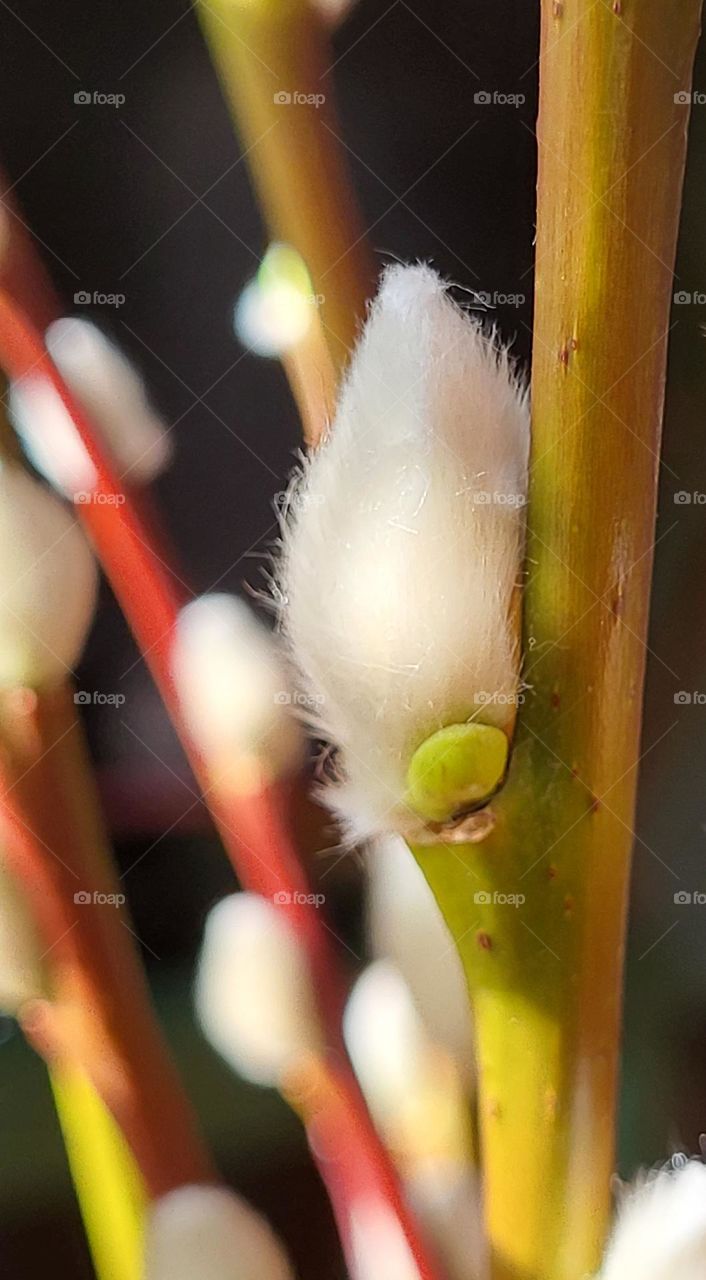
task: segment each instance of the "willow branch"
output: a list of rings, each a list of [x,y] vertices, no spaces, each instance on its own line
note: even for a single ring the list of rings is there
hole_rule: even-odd
[[[474,999],[478,1035],[486,1208],[495,1280],[578,1280],[598,1265],[609,1219],[627,893],[637,772],[669,311],[689,109],[679,98],[688,93],[699,23],[699,0],[675,7],[666,0],[647,0],[639,6],[587,0],[569,4],[543,0],[540,75],[538,225],[528,566],[525,600],[526,704],[522,710],[509,780],[494,806],[496,829],[484,843],[455,850],[464,865],[441,849],[415,850],[458,941]]]

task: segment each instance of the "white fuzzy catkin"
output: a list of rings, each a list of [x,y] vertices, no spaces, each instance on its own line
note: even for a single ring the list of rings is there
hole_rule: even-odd
[[[146,1225],[144,1280],[217,1280],[294,1280],[294,1274],[283,1247],[266,1221],[240,1197],[223,1187],[214,1186],[188,1185],[171,1192],[154,1202],[149,1210]]]
[[[365,969],[355,983],[348,1000],[344,1015],[344,1035],[349,1054],[372,1114],[381,1129],[405,1105],[409,1095],[425,1083],[425,1078],[431,1067],[430,1044],[406,984],[397,970],[388,961],[376,961]]]
[[[16,464],[0,464],[0,688],[27,686],[38,688],[56,684],[69,674],[80,655],[90,624],[95,602],[97,574],[93,555],[76,521],[57,498]]]
[[[141,377],[123,353],[88,319],[66,318],[54,322],[46,332],[46,345],[61,374],[114,457],[122,478],[134,484],[147,483],[163,470],[171,458],[171,446],[162,421],[149,404]],[[64,494],[71,498],[95,488],[96,472],[72,421],[58,394],[44,377],[30,375],[11,387],[10,411],[32,464]]]
[[[477,719],[502,729],[513,723],[519,680],[519,655],[513,603],[523,548],[529,430],[528,402],[505,349],[452,301],[441,278],[426,265],[387,269],[351,364],[330,436],[306,464],[292,498],[285,529],[281,583],[283,625],[308,693],[318,698],[318,729],[340,748],[346,782],[327,795],[354,835],[390,830],[415,837],[421,822],[404,804],[407,768],[413,752],[430,734],[447,725]]]
[[[256,785],[259,778],[273,779],[293,769],[301,759],[302,746],[299,726],[292,714],[288,677],[275,641],[246,604],[233,596],[217,593],[196,598],[179,614],[172,654],[172,668],[181,705],[190,733],[202,752],[219,770],[221,760],[225,767],[236,762],[233,777],[234,785]]]
[[[625,1192],[618,1214],[617,1223],[610,1241],[599,1280],[703,1280],[706,1275],[706,1167],[700,1161],[692,1160],[682,1165],[650,1173]]]
[[[365,970],[353,988],[344,1015],[344,1034],[353,1065],[375,1121],[398,1164],[407,1194],[427,1235],[432,1239],[450,1280],[476,1280],[484,1274],[485,1256],[479,1179],[471,1161],[468,1097],[447,1053],[430,1039],[402,976],[389,962],[378,961]]]
[[[373,953],[380,958],[388,957],[400,971],[410,990],[424,1022],[434,1039],[449,1048],[466,1080],[472,1073],[474,1057],[470,1000],[458,952],[433,894],[418,864],[401,838],[391,836],[375,841],[367,861],[368,885],[368,929]]]
[[[382,1205],[378,1200],[361,1198],[354,1202],[351,1214],[351,1247],[353,1259],[351,1280],[398,1280],[421,1280],[419,1271],[399,1223],[386,1206]]]
[[[221,901],[208,915],[194,993],[197,1012],[205,1036],[229,1064],[244,1077],[264,1085],[277,1086],[302,1056],[321,1051],[323,1041],[306,959],[295,934],[277,907],[254,894],[240,892]]]
[[[389,961],[377,961],[367,967],[355,983],[344,1013],[344,1034],[348,1051],[375,1121],[411,1168],[444,1162],[463,1164],[467,1153],[463,1128],[468,1103],[454,1063],[447,1051],[432,1040],[414,1004],[411,993],[398,970]]]

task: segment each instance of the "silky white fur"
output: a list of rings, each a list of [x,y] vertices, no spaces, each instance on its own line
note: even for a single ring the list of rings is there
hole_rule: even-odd
[[[59,500],[15,463],[0,464],[0,687],[22,686],[45,687],[61,681],[79,658],[92,618],[98,577],[93,555],[76,521]]]
[[[706,1275],[706,1167],[700,1161],[692,1160],[681,1166],[650,1173],[624,1194],[613,1236],[609,1244],[599,1280],[703,1280]]]
[[[341,749],[346,782],[327,796],[354,835],[368,835],[386,829],[414,836],[420,823],[403,802],[407,768],[413,751],[429,734],[447,724],[475,718],[502,728],[512,723],[519,680],[519,652],[510,602],[521,571],[529,430],[527,398],[504,348],[451,300],[443,280],[427,266],[395,266],[386,272],[353,359],[329,438],[307,462],[292,496],[285,528],[281,587],[284,627],[307,690],[321,698],[318,729]]]
[[[240,1197],[224,1187],[188,1185],[169,1193],[150,1205],[146,1225],[144,1280],[217,1280],[293,1280],[293,1272],[282,1246],[266,1221]]]

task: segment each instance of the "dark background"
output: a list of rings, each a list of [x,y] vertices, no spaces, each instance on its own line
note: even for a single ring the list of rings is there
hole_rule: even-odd
[[[2,161],[68,312],[78,290],[125,293],[125,304],[91,312],[138,364],[173,434],[175,462],[154,488],[188,582],[197,590],[257,587],[276,535],[272,496],[282,489],[300,438],[297,418],[279,365],[244,354],[231,333],[231,308],[267,245],[244,163],[193,13],[182,0],[13,1],[0,0]],[[335,36],[335,84],[355,182],[378,260],[425,258],[467,288],[524,296],[521,306],[499,306],[493,316],[524,360],[530,354],[539,5],[473,0],[362,0]],[[694,1150],[706,1113],[706,907],[674,905],[674,891],[706,889],[706,706],[674,704],[675,690],[706,690],[706,594],[704,590],[706,506],[675,504],[674,492],[706,493],[704,305],[680,304],[674,308],[644,740],[629,967],[621,1167],[625,1173],[682,1145]],[[125,693],[123,708],[94,708],[87,724],[125,884],[161,1016],[224,1173],[267,1212],[287,1236],[304,1280],[336,1275],[338,1263],[328,1212],[296,1122],[275,1095],[239,1083],[219,1064],[192,1025],[190,981],[202,923],[210,903],[232,888],[231,873],[192,796],[180,752],[114,602],[106,588],[79,680],[84,689]],[[17,1280],[49,1272],[57,1279],[91,1274],[42,1065],[8,1022],[0,1023],[0,1260]],[[694,106],[676,289],[706,294],[706,106]],[[329,876],[326,889],[340,928],[359,952],[360,870],[347,858]],[[124,107],[76,105],[73,95],[83,89],[126,94]],[[473,94],[482,89],[526,95],[520,107],[477,105]],[[635,281],[635,296],[616,305],[651,306]],[[706,88],[706,54],[702,51],[694,84]]]

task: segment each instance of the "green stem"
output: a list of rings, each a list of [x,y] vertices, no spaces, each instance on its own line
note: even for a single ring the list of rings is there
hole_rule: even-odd
[[[414,849],[458,943],[475,1003],[487,1217],[495,1280],[580,1280],[598,1267],[610,1211],[625,921],[637,771],[668,322],[689,110],[678,98],[689,89],[700,11],[699,1],[644,0],[639,6],[614,0],[543,1],[540,76],[538,228],[527,590],[524,603],[527,692],[508,782],[493,805],[497,826],[483,844]],[[477,893],[525,896],[521,904],[476,901]]]

